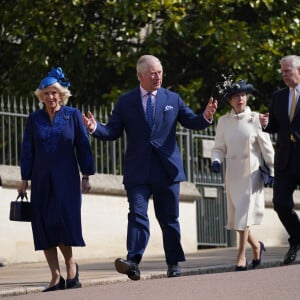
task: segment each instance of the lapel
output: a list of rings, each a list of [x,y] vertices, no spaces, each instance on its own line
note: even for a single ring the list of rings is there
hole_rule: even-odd
[[[282,90],[282,93],[278,99],[277,104],[278,102],[277,113],[278,113],[282,116],[284,116],[285,122],[286,122],[290,123],[289,114],[289,88],[284,88],[286,89]],[[285,112],[283,115],[282,112]]]
[[[298,117],[299,119],[300,107],[300,97],[298,93],[298,97],[296,106],[294,115],[293,119],[291,123],[295,122],[293,121],[296,120]],[[287,93],[286,98],[289,99],[289,89],[287,89]],[[288,109],[288,103],[287,105],[287,111]],[[289,101],[286,102],[289,103]]]
[[[140,89],[138,86],[133,92],[134,106],[137,111],[137,113],[143,115],[144,120],[147,124],[148,125],[146,118],[145,112],[143,107],[142,102],[140,91]]]
[[[294,117],[295,119],[296,115],[300,114],[299,113],[300,107],[300,99],[299,94],[297,91],[298,95],[297,102],[295,110]]]
[[[163,88],[159,88],[157,92],[156,102],[155,113],[154,124],[153,128],[156,128],[158,123],[162,121],[163,117],[164,110],[166,103],[167,98]]]
[[[159,123],[163,120],[163,117],[164,109],[166,105],[167,98],[163,88],[159,88],[157,92],[155,108],[155,112],[153,129],[157,128]],[[142,103],[142,101],[139,87],[133,91],[133,98],[135,99],[134,104],[135,108],[139,114],[142,114],[145,122],[149,127],[146,117],[145,112]]]

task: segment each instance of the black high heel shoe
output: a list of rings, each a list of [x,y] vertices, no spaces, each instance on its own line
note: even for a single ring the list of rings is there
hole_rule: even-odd
[[[81,283],[79,281],[79,269],[77,263],[76,264],[76,273],[74,278],[72,279],[67,279],[66,282],[66,287],[67,289],[80,288],[82,287]]]
[[[235,267],[235,271],[244,271],[248,270],[248,263],[246,260],[246,265],[244,266],[237,266]]]
[[[264,244],[260,241],[259,242],[260,246],[260,250],[259,259],[255,260],[252,260],[252,268],[254,269],[261,264],[262,252],[265,251],[266,251]]]
[[[51,287],[49,287],[43,290],[43,292],[47,292],[60,290],[64,290],[65,288],[65,279],[61,276],[60,275],[60,279],[59,283]]]

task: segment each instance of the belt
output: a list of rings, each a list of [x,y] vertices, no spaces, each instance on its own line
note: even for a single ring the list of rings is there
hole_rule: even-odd
[[[291,134],[290,137],[290,141],[294,143],[296,143],[296,140],[293,134]]]

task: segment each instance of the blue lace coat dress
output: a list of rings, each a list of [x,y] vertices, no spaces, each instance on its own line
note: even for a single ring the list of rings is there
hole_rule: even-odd
[[[84,174],[94,174],[94,163],[88,135],[86,129],[83,124],[80,111],[76,108],[66,106],[62,106],[56,114],[52,124],[51,125],[48,113],[43,110],[39,110],[34,112],[29,115],[24,133],[22,146],[21,161],[21,175],[23,180],[31,180],[32,227],[35,250],[44,250],[62,243],[69,246],[86,246],[82,236],[81,215],[81,184],[79,170]]]

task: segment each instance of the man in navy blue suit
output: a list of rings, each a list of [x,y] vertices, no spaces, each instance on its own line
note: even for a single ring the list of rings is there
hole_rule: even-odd
[[[300,103],[299,99],[300,91],[300,56],[292,55],[284,56],[280,61],[282,78],[286,87],[277,91],[273,94],[269,108],[269,112],[260,116],[261,124],[266,132],[273,133],[277,133],[277,138],[275,150],[275,159],[274,163],[275,171],[275,180],[273,200],[274,208],[277,213],[279,218],[289,235],[289,241],[290,247],[284,258],[284,264],[289,264],[295,261],[298,252],[300,248],[300,220],[294,208],[293,192],[300,183],[300,111]]]
[[[91,112],[82,118],[92,136],[104,140],[114,140],[120,137],[125,129],[127,140],[127,147],[124,162],[124,176],[123,181],[127,194],[129,205],[127,236],[127,259],[118,258],[115,262],[116,270],[134,280],[140,280],[140,271],[138,267],[150,237],[148,217],[147,213],[149,200],[152,194],[155,214],[161,228],[163,237],[163,245],[168,268],[167,277],[181,276],[181,271],[178,262],[186,260],[180,241],[179,206],[179,188],[180,182],[186,180],[180,152],[176,142],[176,127],[178,122],[184,127],[195,130],[203,129],[211,125],[217,106],[217,100],[210,98],[204,112],[199,115],[195,114],[183,101],[179,95],[162,87],[163,68],[159,59],[151,55],[144,55],[139,58],[136,68],[139,86],[120,97],[106,126],[97,122]]]

